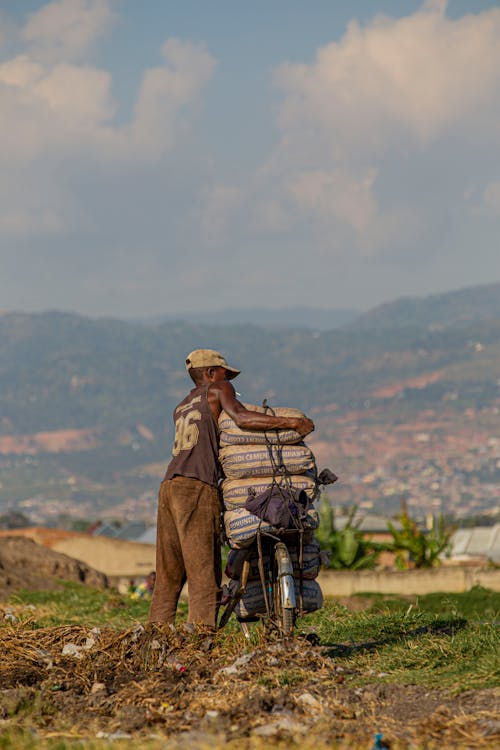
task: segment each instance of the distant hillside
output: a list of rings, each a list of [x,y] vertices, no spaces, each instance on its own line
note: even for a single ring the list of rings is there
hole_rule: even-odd
[[[220,349],[243,370],[236,384],[242,398],[259,403],[265,396],[275,403],[294,404],[306,410],[335,402],[339,409],[348,409],[370,393],[396,382],[410,380],[439,370],[439,379],[432,381],[436,399],[441,390],[477,380],[488,388],[495,387],[500,370],[497,359],[500,336],[500,283],[421,299],[400,300],[374,309],[351,324],[331,331],[270,330],[252,325],[213,325],[171,321],[151,326],[111,319],[90,319],[75,314],[52,312],[38,314],[12,313],[0,316],[0,435],[19,435],[50,430],[78,430],[99,429],[103,434],[136,431],[139,423],[156,435],[170,433],[170,411],[190,384],[183,365],[186,353],[199,346]],[[84,432],[74,439],[85,440],[89,437]]]
[[[438,390],[452,385],[457,378],[495,384],[500,368],[495,369],[500,336],[500,318],[433,329],[417,321],[392,328],[355,326],[326,332],[294,331],[270,331],[254,326],[213,326],[178,323],[147,326],[108,319],[94,320],[66,313],[11,314],[0,317],[0,435],[16,435],[49,430],[85,430],[96,427],[104,433],[135,430],[140,423],[157,435],[170,429],[170,411],[190,385],[183,363],[187,351],[206,346],[222,350],[243,372],[235,383],[243,398],[258,403],[265,397],[282,404],[293,403],[306,410],[335,402],[341,410],[349,408],[376,389],[395,381],[407,380],[437,370],[441,372]],[[443,373],[450,368],[449,382]]]
[[[294,405],[313,415],[318,427],[315,438],[332,443],[336,438],[336,420],[344,418],[360,425],[369,420],[379,423],[383,432],[404,420],[411,425],[423,409],[433,410],[435,421],[444,410],[460,419],[466,410],[496,409],[499,400],[500,346],[500,314],[494,315],[500,294],[500,284],[419,300],[403,300],[376,309],[356,323],[332,330],[271,330],[253,325],[212,325],[178,322],[146,325],[110,319],[91,319],[72,314],[53,312],[38,314],[11,313],[0,316],[0,503],[34,496],[51,497],[57,483],[57,497],[80,501],[93,496],[103,504],[139,494],[145,486],[149,488],[169,453],[173,431],[171,411],[191,386],[183,364],[186,354],[196,347],[220,349],[243,372],[234,383],[244,402],[261,403],[267,397],[272,405]]]
[[[404,298],[378,306],[357,318],[352,324],[351,328],[362,329],[377,329],[407,326],[435,326],[468,325],[472,323],[489,320],[500,319],[500,282],[492,284],[465,288],[460,290],[442,294],[436,294],[421,298]]]
[[[261,308],[234,308],[211,312],[187,313],[158,317],[141,321],[147,324],[158,324],[176,321],[218,326],[239,325],[254,325],[272,330],[316,330],[325,331],[335,329],[356,319],[360,313],[352,309],[325,309],[305,307],[292,307],[283,309]]]

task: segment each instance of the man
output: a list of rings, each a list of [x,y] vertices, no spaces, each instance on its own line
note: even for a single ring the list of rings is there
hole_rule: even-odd
[[[220,524],[221,501],[218,486],[223,475],[218,458],[218,418],[223,409],[239,427],[248,430],[293,429],[303,436],[315,429],[311,419],[277,417],[248,410],[237,400],[234,388],[230,382],[240,371],[228,365],[221,353],[208,349],[197,349],[186,358],[186,368],[195,386],[174,411],[175,435],[172,457],[159,491],[156,557],[156,580],[149,617],[150,622],[174,622],[179,595],[187,579],[189,590],[188,622],[215,627],[220,594],[221,575]]]

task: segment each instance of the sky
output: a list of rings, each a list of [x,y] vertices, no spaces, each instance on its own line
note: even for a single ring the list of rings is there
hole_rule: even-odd
[[[403,296],[419,296],[500,280],[500,0],[349,0],[175,0],[0,0],[0,310],[67,310],[93,316],[142,317],[245,307],[307,307],[364,309]]]

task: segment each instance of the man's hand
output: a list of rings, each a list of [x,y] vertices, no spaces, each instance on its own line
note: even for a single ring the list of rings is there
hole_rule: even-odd
[[[315,428],[313,421],[306,417],[301,418],[293,419],[294,425],[292,429],[296,430],[301,436],[305,436],[313,431]]]
[[[314,423],[307,417],[296,418],[292,417],[279,417],[268,414],[249,410],[237,400],[233,386],[228,380],[212,382],[208,392],[208,400],[213,416],[217,421],[222,408],[226,412],[240,429],[249,430],[292,429],[297,431],[301,436],[305,436],[314,430]]]

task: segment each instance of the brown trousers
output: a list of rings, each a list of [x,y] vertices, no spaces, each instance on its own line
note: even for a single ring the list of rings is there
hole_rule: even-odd
[[[164,480],[160,486],[158,504],[156,555],[156,581],[149,616],[149,622],[174,623],[180,592],[187,579],[189,601],[188,622],[202,624],[215,627],[221,589],[221,560],[220,521],[221,503],[218,489],[192,478],[177,476],[170,480]]]

